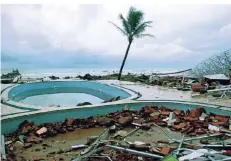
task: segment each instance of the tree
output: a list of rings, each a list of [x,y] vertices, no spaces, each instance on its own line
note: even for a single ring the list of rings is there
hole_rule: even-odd
[[[109,21],[109,23],[110,23],[118,29],[122,34],[128,38],[128,45],[126,51],[119,73],[118,80],[120,80],[123,68],[127,58],[130,47],[134,39],[135,38],[150,37],[154,37],[153,35],[144,33],[148,27],[151,27],[152,21],[144,21],[144,13],[140,10],[136,10],[136,8],[132,7],[129,10],[126,20],[121,13],[120,15],[119,13],[119,17],[122,23],[122,26],[124,27],[121,28],[114,23]]]

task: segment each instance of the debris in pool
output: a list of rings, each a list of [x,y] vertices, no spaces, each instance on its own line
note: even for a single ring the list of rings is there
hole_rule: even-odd
[[[174,122],[176,122],[176,118],[174,112],[170,112],[169,115],[170,116],[162,120],[167,123],[168,126],[170,126],[174,125]]]
[[[6,142],[5,141],[5,145],[8,145],[14,142],[11,140]]]
[[[58,105],[53,104],[48,107],[60,107],[62,106]]]
[[[75,106],[82,106],[89,105],[93,105],[89,102],[82,102],[84,103],[79,103]]]
[[[210,124],[209,123],[208,129],[212,131],[220,131],[220,128],[216,126],[214,126]]]
[[[88,129],[94,127],[108,127],[101,135],[87,138],[87,144],[80,144],[72,146],[68,149],[62,149],[55,152],[50,152],[48,156],[60,155],[64,153],[71,153],[82,148],[85,148],[83,152],[77,158],[73,156],[75,160],[82,157],[88,158],[88,160],[92,161],[98,157],[103,160],[102,157],[106,161],[105,154],[114,161],[115,160],[125,160],[127,161],[138,160],[138,157],[143,159],[143,161],[150,161],[154,158],[157,160],[169,156],[176,156],[176,158],[184,157],[193,153],[195,149],[212,149],[217,152],[223,151],[230,147],[230,142],[223,144],[210,142],[208,146],[204,140],[198,143],[193,143],[192,140],[199,140],[211,138],[215,138],[221,142],[226,142],[223,140],[230,138],[229,123],[230,117],[219,115],[212,113],[207,113],[203,108],[199,108],[186,111],[174,109],[169,109],[163,106],[159,108],[156,106],[146,106],[138,111],[127,109],[120,111],[109,113],[103,116],[94,116],[84,119],[77,118],[65,119],[64,121],[52,123],[46,123],[38,126],[33,123],[26,121],[20,124],[18,130],[10,134],[6,135],[6,141],[17,141],[13,144],[5,144],[7,158],[15,160],[12,154],[15,151],[20,148],[13,148],[14,150],[10,150],[15,144],[24,149],[25,151],[36,144],[35,149],[38,148],[47,150],[51,147],[45,142],[39,148],[39,143],[49,137],[53,137],[60,134],[68,133],[77,129]],[[160,140],[156,143],[136,140],[134,141],[126,141],[133,137],[135,132],[139,131],[139,135],[145,138],[149,132],[156,128],[161,128],[162,135],[168,135],[169,140]],[[181,140],[176,139],[166,130],[170,130],[177,133],[181,133],[187,137],[189,137]],[[221,158],[212,155],[211,154],[212,159],[217,160],[225,158],[229,155],[229,150],[225,153],[221,152]],[[25,136],[24,143],[18,141],[20,135]],[[56,145],[56,144],[64,141],[53,141],[53,149]],[[65,147],[69,143],[66,139]],[[107,149],[113,150],[109,154]],[[125,129],[132,128],[129,132]],[[220,131],[214,131],[214,129],[220,129]],[[200,157],[207,157],[204,154]],[[194,137],[194,136],[202,135],[199,137]],[[64,146],[63,144],[59,144],[59,146]],[[167,124],[170,120],[171,124]],[[40,151],[34,152],[32,153],[37,153]],[[128,157],[129,159],[124,159]]]
[[[110,127],[109,132],[110,133],[115,133],[117,129],[118,128],[114,125]]]
[[[117,131],[119,132],[115,133],[113,137],[115,138],[118,137],[123,137],[127,135],[128,133],[125,131],[120,130],[121,131]]]
[[[103,103],[113,102],[116,101],[120,100],[120,96],[116,96],[118,97],[114,97],[108,100],[103,101]]]
[[[132,143],[128,143],[130,144],[129,147],[136,150],[149,150],[150,146],[150,144],[149,143],[145,143],[140,141],[136,141]]]
[[[204,113],[203,112],[199,118],[200,121],[204,121],[206,119],[204,118],[208,116],[208,115]]]
[[[24,142],[25,136],[23,135],[19,135],[19,139],[23,144]]]
[[[125,105],[122,109],[122,111],[127,111],[131,110],[131,106]],[[136,118],[135,116],[134,119]]]
[[[122,126],[126,126],[130,124],[131,122],[132,124],[133,118],[132,116],[120,116],[122,117],[118,118],[117,122]]]
[[[25,143],[24,146],[25,149],[32,147],[32,144],[30,143]]]
[[[167,155],[170,153],[171,149],[170,147],[165,147],[161,148],[161,150],[159,152],[160,154]]]
[[[24,146],[24,144],[20,141],[16,141],[13,145],[13,149],[17,149],[18,150],[23,148]]]
[[[87,147],[87,145],[81,144],[79,145],[70,146],[73,147],[71,148],[76,150],[78,149],[81,149]]]
[[[38,135],[40,135],[47,132],[47,128],[43,127],[36,132]]]

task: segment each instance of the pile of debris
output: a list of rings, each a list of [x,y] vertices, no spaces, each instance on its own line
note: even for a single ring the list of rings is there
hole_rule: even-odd
[[[212,132],[210,130],[216,129],[215,126],[220,126],[224,128],[229,128],[229,122],[230,116],[224,116],[213,114],[215,113],[206,114],[206,112],[203,108],[199,108],[194,110],[187,110],[186,112],[182,110],[174,110],[168,109],[162,106],[159,110],[158,107],[144,107],[143,110],[143,114],[145,114],[147,118],[147,120],[150,120],[160,126],[167,126],[173,131],[179,131],[183,134],[191,136],[194,136],[204,134],[208,134]]]
[[[87,141],[86,145],[80,145],[72,146],[72,150],[78,150],[82,148],[85,148],[75,160],[89,160],[93,161],[102,160],[124,160],[128,161],[139,160],[156,160],[173,161],[177,160],[181,161],[189,159],[199,158],[213,160],[231,159],[231,157],[227,157],[231,154],[231,142],[223,141],[231,137],[231,127],[229,123],[230,117],[219,115],[213,113],[207,114],[203,108],[198,108],[194,110],[189,109],[186,111],[174,109],[169,109],[163,106],[159,108],[156,106],[146,106],[139,111],[135,111],[128,109],[107,114],[103,116],[93,116],[86,119],[65,119],[63,122],[49,123],[42,124],[38,126],[31,122],[25,121],[20,124],[18,130],[10,134],[6,135],[6,156],[14,161],[13,148],[15,145],[29,148],[35,144],[41,143],[46,138],[73,131],[77,128],[87,129],[94,127],[108,127],[100,136],[91,138]],[[158,142],[162,146],[154,146],[149,143],[146,143],[139,141],[132,142],[126,141],[126,138],[140,130],[149,130],[155,128],[159,128],[170,140],[159,140]],[[169,128],[171,131],[182,133],[182,139],[178,140],[170,136],[167,131]],[[212,143],[205,139],[212,137],[219,137],[220,141],[219,143],[211,144]],[[128,127],[136,128],[130,132],[123,131],[123,129]],[[200,143],[192,143],[193,140],[200,140]]]
[[[116,96],[118,97],[114,97],[108,100],[103,101],[102,103],[105,103],[112,102],[120,100],[120,96]],[[92,105],[92,103],[88,102],[81,102],[83,103],[79,103],[75,106],[81,106]]]
[[[5,74],[2,74],[1,77],[1,83],[4,83],[2,84],[7,83],[5,84],[10,83],[15,83],[19,81],[19,79],[20,81],[22,77],[19,71],[17,70],[19,69],[14,70],[13,68],[13,71],[9,73]]]
[[[99,80],[103,77],[101,76],[97,76],[91,75],[88,73],[83,76],[79,75],[74,78],[77,78],[85,80]]]
[[[15,78],[17,76],[21,75],[18,69],[14,70],[13,68],[13,71],[6,74],[2,74],[1,79],[10,78]]]
[[[176,87],[178,85],[182,84],[183,77],[173,76],[160,76],[162,77],[156,76],[151,76],[149,80],[150,85],[156,85],[163,86]],[[187,79],[184,80],[187,81]]]
[[[82,106],[89,105],[93,105],[89,102],[81,102],[83,103],[79,103],[75,106]]]
[[[116,101],[120,100],[120,96],[116,96],[118,97],[114,97],[108,100],[103,101],[103,103],[113,102]]]

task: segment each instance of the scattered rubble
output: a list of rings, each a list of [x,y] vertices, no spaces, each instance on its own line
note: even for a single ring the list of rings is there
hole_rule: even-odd
[[[2,74],[1,77],[1,83],[5,84],[18,82],[21,78],[21,75],[18,69],[14,70],[13,68],[13,71],[6,74]]]
[[[98,160],[125,160],[129,161],[138,160],[146,161],[155,159],[156,160],[172,158],[172,160],[181,160],[185,158],[200,157],[206,157],[208,156],[215,160],[219,157],[208,151],[200,150],[208,148],[220,153],[223,158],[227,158],[230,154],[231,142],[225,142],[225,140],[231,137],[229,129],[230,127],[230,116],[224,116],[213,113],[208,113],[202,108],[184,110],[170,109],[163,106],[159,107],[155,106],[144,106],[140,111],[125,110],[109,113],[103,116],[94,116],[84,119],[77,118],[75,119],[68,118],[61,122],[49,123],[45,123],[38,126],[33,123],[26,120],[20,124],[18,130],[12,133],[5,135],[6,140],[5,144],[6,156],[10,160],[14,160],[16,156],[13,154],[14,149],[29,149],[35,145],[42,143],[44,139],[55,136],[59,134],[68,133],[80,128],[85,129],[96,127],[108,127],[101,135],[89,137],[86,144],[73,145],[68,149],[61,149],[55,152],[50,152],[49,156],[77,151],[83,149],[84,149],[77,157],[71,160],[77,160],[83,158],[93,161]],[[146,132],[146,131],[158,128],[170,139],[168,140],[160,140],[154,144],[154,143],[139,141],[135,141],[131,142],[126,140],[132,135],[140,131]],[[182,139],[178,140],[172,137],[166,130],[170,130],[182,134]],[[41,151],[52,146],[45,143],[43,143],[41,148],[35,148],[34,151]],[[220,142],[210,141],[207,139],[217,137]],[[200,140],[196,144],[192,142],[194,140]],[[125,128],[133,128],[129,132]],[[105,155],[101,155],[102,153],[107,154],[107,158]]]
[[[38,135],[39,135],[43,134],[47,132],[47,128],[43,127],[36,132]]]
[[[102,103],[112,102],[120,100],[120,96],[116,97],[114,97],[108,100],[106,100]]]
[[[52,80],[56,80],[61,78],[51,75],[53,76],[49,76],[49,78]]]
[[[48,107],[60,107],[62,106],[58,105],[53,104]]]
[[[70,79],[74,78],[70,76],[67,76],[63,77],[63,79]]]
[[[13,145],[13,149],[22,149],[24,146],[25,145],[21,142],[20,141],[16,141]]]

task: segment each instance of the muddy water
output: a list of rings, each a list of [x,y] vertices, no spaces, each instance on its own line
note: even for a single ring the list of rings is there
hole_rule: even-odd
[[[81,151],[77,151],[65,152],[61,154],[57,154],[60,150],[64,151],[70,149],[72,145],[85,144],[89,136],[97,136],[101,134],[104,130],[104,128],[91,128],[89,129],[75,129],[75,131],[64,134],[58,134],[57,136],[49,138],[43,140],[43,142],[39,144],[33,144],[32,148],[24,149],[20,150],[22,151],[15,151],[17,154],[17,160],[22,160],[22,158],[26,158],[28,160],[33,160],[37,158],[43,159],[46,160],[63,160],[67,161],[71,160]],[[132,142],[137,141],[141,141],[147,143],[149,143],[154,146],[157,145],[157,141],[160,140],[168,140],[168,137],[158,128],[155,127],[147,131],[139,130],[137,132],[126,138],[126,141]],[[172,131],[165,129],[167,133],[173,137],[173,138],[178,139],[180,140],[182,137],[181,133],[172,132]],[[125,131],[129,132],[135,128],[125,128],[127,129],[122,129]],[[47,144],[49,146],[43,146],[43,144]],[[51,152],[55,152],[55,154],[50,154],[48,153],[53,153]]]
[[[20,150],[22,151],[16,151],[17,156],[17,160],[22,160],[22,158],[25,158],[29,160],[33,160],[37,158],[40,158],[46,160],[60,160],[64,159],[66,161],[70,160],[76,156],[79,152],[79,151],[63,153],[64,154],[56,154],[50,155],[48,154],[52,152],[56,152],[56,153],[62,149],[63,151],[70,149],[72,145],[85,144],[89,136],[96,136],[100,134],[104,131],[104,128],[92,128],[88,129],[75,129],[75,131],[64,134],[58,134],[57,136],[49,138],[43,140],[43,142],[39,144],[34,144],[31,148]],[[50,147],[45,146],[45,147],[41,144],[46,144]]]

